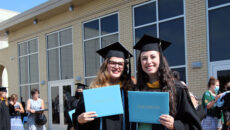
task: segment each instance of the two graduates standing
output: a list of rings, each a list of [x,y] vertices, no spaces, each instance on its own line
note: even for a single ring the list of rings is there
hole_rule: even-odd
[[[173,76],[166,59],[163,55],[163,52],[171,43],[146,35],[144,35],[140,40],[133,48],[140,51],[138,58],[138,64],[137,83],[134,87],[131,77],[130,57],[132,57],[131,53],[124,47],[118,42],[110,45],[97,51],[97,53],[103,57],[104,61],[96,77],[90,85],[90,88],[95,88],[108,86],[118,84],[121,86],[122,99],[124,110],[124,114],[104,117],[100,120],[99,118],[94,118],[97,116],[95,112],[85,112],[84,99],[79,102],[75,115],[73,119],[75,129],[78,130],[134,130],[138,129],[139,130],[165,130],[165,128],[169,129],[182,130],[201,130],[200,121],[192,104],[189,96],[185,91],[184,87],[177,81],[173,80]],[[153,124],[135,123],[129,123],[129,117],[128,104],[127,91],[131,90],[159,92],[168,92],[170,96],[169,102],[170,110],[170,115],[163,115],[159,117],[160,125]],[[150,101],[156,99],[147,99]]]

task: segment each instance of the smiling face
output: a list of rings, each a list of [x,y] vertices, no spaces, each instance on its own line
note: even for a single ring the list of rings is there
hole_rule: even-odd
[[[111,79],[115,80],[119,79],[122,74],[123,70],[124,70],[125,62],[123,58],[115,57],[111,57],[108,62],[107,66],[107,70],[111,78]]]
[[[140,59],[142,68],[145,73],[149,76],[155,76],[157,74],[160,63],[160,56],[158,51],[144,51],[146,52],[141,52],[141,54]]]

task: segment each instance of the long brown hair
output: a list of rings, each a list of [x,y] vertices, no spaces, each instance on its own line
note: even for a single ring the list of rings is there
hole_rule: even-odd
[[[160,88],[161,92],[169,92],[170,103],[170,115],[175,116],[176,114],[176,92],[175,85],[173,80],[173,76],[171,70],[168,65],[166,58],[160,53],[159,52],[160,60],[160,64],[158,70],[157,75],[159,79],[160,84]],[[143,71],[141,63],[141,54],[140,54],[138,59],[138,63],[137,70],[138,68],[137,77],[137,85],[138,89],[142,90],[146,85],[149,80],[149,76]]]
[[[109,82],[111,77],[110,76],[107,70],[107,66],[109,62],[110,58],[106,58],[108,59],[105,59],[98,72],[96,77],[91,83],[89,87],[90,88],[95,88],[102,87],[110,85]],[[124,69],[121,75],[120,79],[119,79],[122,84],[122,87],[126,90],[131,90],[133,85],[131,78],[128,75],[128,63],[129,62],[125,61]]]

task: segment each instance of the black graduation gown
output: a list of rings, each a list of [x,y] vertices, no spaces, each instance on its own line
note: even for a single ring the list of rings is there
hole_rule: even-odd
[[[95,120],[84,124],[82,125],[78,123],[77,118],[78,116],[84,112],[85,112],[84,100],[80,100],[78,106],[77,105],[76,111],[73,115],[73,122],[75,130],[100,130],[100,118],[95,118]],[[102,120],[102,129],[105,130],[123,130],[123,115],[112,115],[114,116],[110,116],[101,118]],[[129,127],[128,110],[128,102],[127,93],[125,92],[124,91],[122,87],[121,92],[121,93],[124,92],[124,101],[123,101],[125,105],[125,129],[127,130],[131,129]]]
[[[10,130],[11,129],[10,118],[9,112],[9,108],[7,105],[6,107],[5,100],[1,101],[0,99],[0,130]]]
[[[188,94],[188,93],[185,88],[180,82],[176,81],[175,83],[176,91],[176,106],[177,112],[175,116],[174,117],[174,124],[175,130],[200,130],[202,129],[199,118],[193,105],[192,104],[190,97]],[[152,130],[165,130],[165,127],[162,125],[160,125],[152,124]],[[132,130],[136,130],[136,124],[134,123],[132,123]],[[154,89],[151,90],[154,91]]]
[[[68,113],[70,111],[74,109],[76,109],[77,105],[79,101],[80,100],[75,97],[77,96],[72,96],[68,99],[67,104],[67,109],[65,111],[66,118],[68,125],[67,130],[69,130],[73,125],[72,126],[72,121]]]

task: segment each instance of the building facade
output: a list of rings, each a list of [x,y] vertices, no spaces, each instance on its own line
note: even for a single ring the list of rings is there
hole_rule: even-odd
[[[228,39],[230,36],[230,16],[230,1],[208,0],[137,0],[53,0],[45,3],[1,23],[0,24],[0,37],[5,36],[7,31],[9,46],[10,47],[0,50],[0,64],[7,69],[9,84],[9,94],[15,93],[20,95],[22,103],[30,97],[30,90],[33,88],[39,88],[41,98],[45,100],[46,106],[49,110],[47,114],[49,120],[47,128],[52,129],[64,129],[66,125],[64,110],[66,101],[70,95],[74,95],[75,88],[74,83],[79,82],[89,84],[95,76],[102,62],[102,58],[95,54],[96,50],[114,42],[119,41],[135,55],[132,61],[132,76],[136,75],[136,58],[137,53],[132,48],[144,33],[167,40],[173,43],[164,53],[172,70],[176,70],[180,72],[182,80],[186,81],[191,92],[200,97],[207,88],[207,84],[209,76],[214,76],[219,79],[225,81],[230,79],[230,54],[229,50],[230,46]]]

